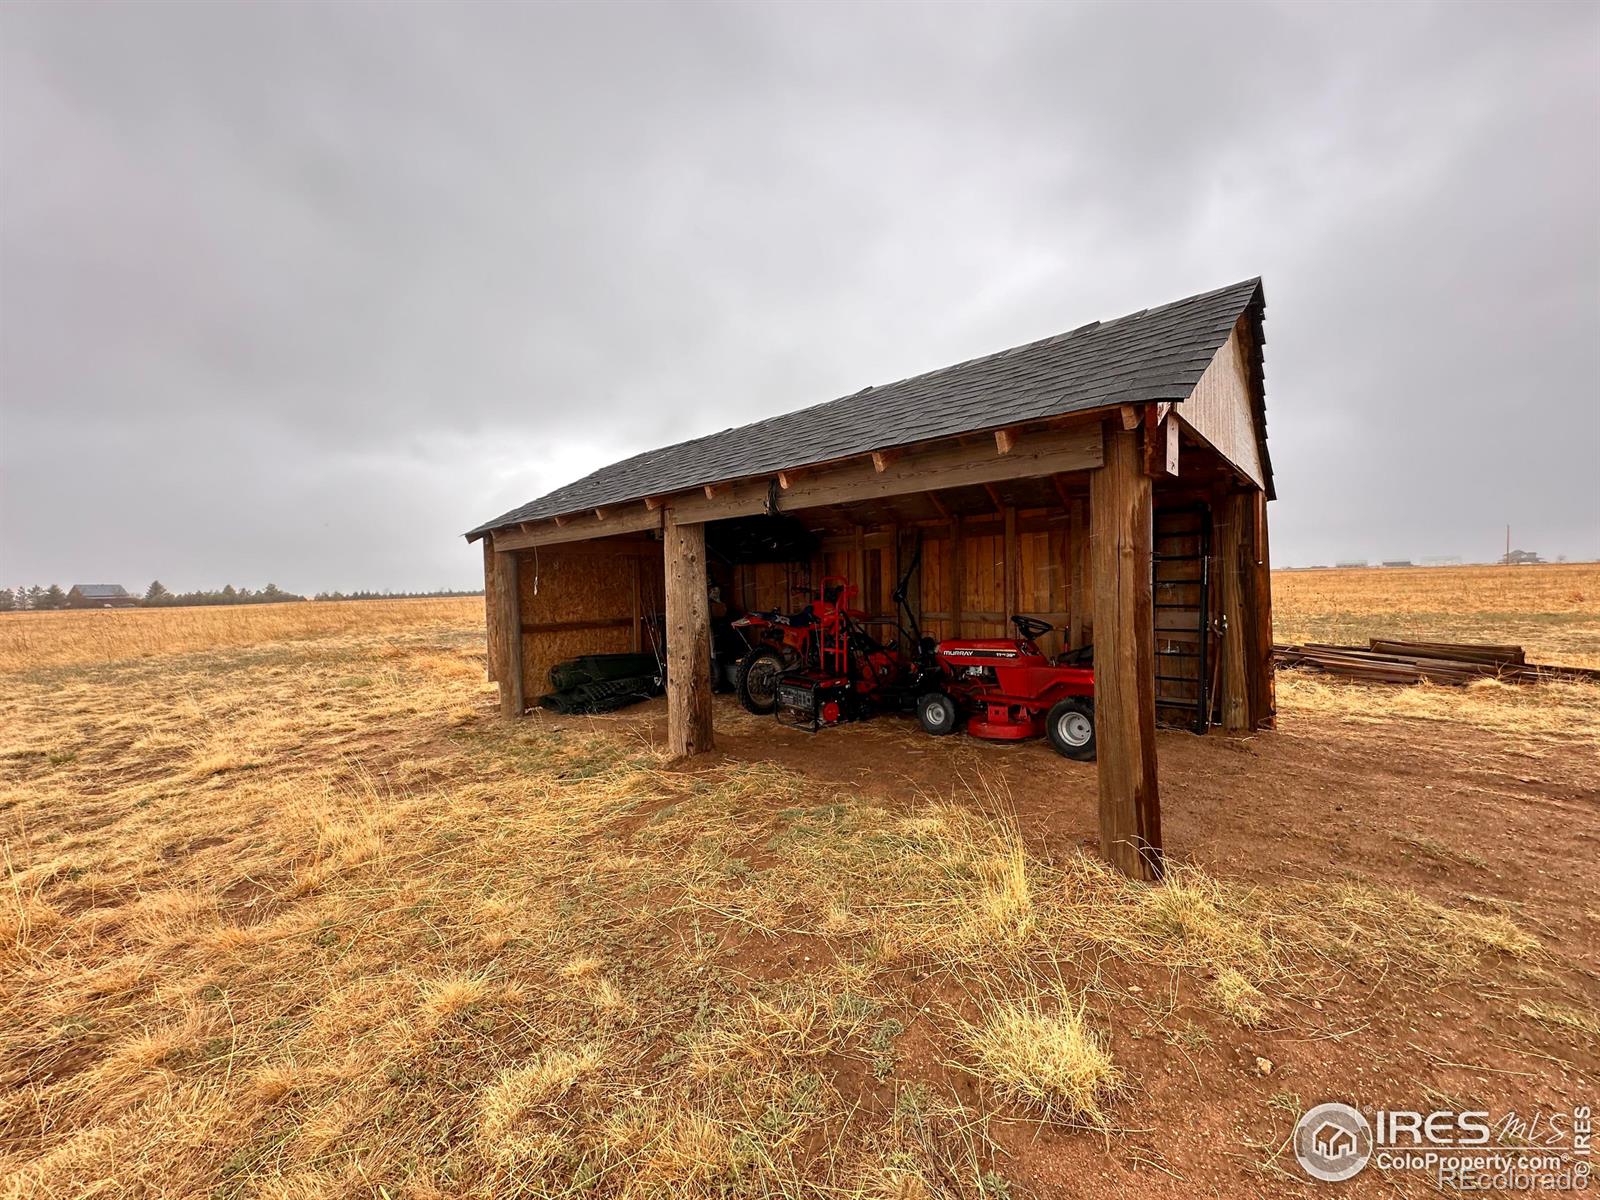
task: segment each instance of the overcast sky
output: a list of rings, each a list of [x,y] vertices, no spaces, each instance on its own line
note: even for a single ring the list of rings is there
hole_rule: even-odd
[[[1266,279],[1269,438],[1278,481],[1272,548],[1279,563],[1500,553],[1507,520],[1519,546],[1580,557],[1600,550],[1600,4],[987,6],[354,4],[10,4],[0,14],[0,581],[324,588],[477,586],[482,558],[461,531],[616,458],[1256,275]]]

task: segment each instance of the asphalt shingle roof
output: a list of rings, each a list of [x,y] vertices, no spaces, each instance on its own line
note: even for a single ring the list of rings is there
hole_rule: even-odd
[[[474,528],[468,538],[501,527],[745,477],[756,476],[908,444],[1123,403],[1181,401],[1187,397],[1243,312],[1261,301],[1260,279],[1253,279],[1102,323],[1097,322],[1051,337],[882,386],[872,387],[839,399],[636,455],[605,467]]]

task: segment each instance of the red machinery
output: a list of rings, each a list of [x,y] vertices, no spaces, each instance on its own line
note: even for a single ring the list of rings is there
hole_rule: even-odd
[[[823,577],[820,596],[792,615],[775,611],[750,613],[733,621],[731,626],[743,636],[749,648],[736,667],[735,685],[739,700],[748,712],[763,715],[772,713],[777,704],[777,681],[786,673],[798,670],[843,670],[844,656],[839,651],[845,600],[853,590],[842,576]],[[829,642],[826,669],[820,644]]]
[[[811,661],[780,675],[775,686],[775,710],[780,723],[815,731],[823,727],[868,717],[890,707],[904,707],[907,684],[913,673],[909,660],[875,640],[862,626],[863,614],[848,609],[845,604],[856,589],[841,577],[828,577],[824,579],[824,599],[833,601],[831,607],[819,609],[814,630]]]
[[[932,652],[937,669],[926,678],[916,705],[920,723],[929,734],[944,735],[953,732],[964,719],[966,733],[985,739],[1018,740],[1045,735],[1060,754],[1083,761],[1095,758],[1093,706],[1094,678],[1092,667],[1068,665],[1047,658],[1034,641],[1054,627],[1034,618],[1018,616],[1011,618],[1019,633],[1015,639],[953,639],[939,643]]]

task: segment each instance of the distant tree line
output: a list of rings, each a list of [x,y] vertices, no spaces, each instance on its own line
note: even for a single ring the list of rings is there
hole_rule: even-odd
[[[285,591],[272,582],[257,590],[226,585],[219,590],[172,593],[158,580],[151,583],[142,596],[119,597],[118,607],[179,607],[300,602],[306,600],[305,596]],[[65,610],[71,608],[98,608],[106,606],[104,601],[82,598],[53,584],[49,586],[19,586],[14,589],[0,588],[0,612]],[[465,597],[484,594],[480,591],[439,589],[431,591],[360,591],[348,594],[336,591],[316,593],[315,600],[364,600]]]
[[[450,598],[480,596],[484,594],[482,589],[465,590],[439,589],[431,591],[360,591],[345,593],[339,591],[319,592],[313,598],[319,601],[370,600],[404,599],[417,598]]]

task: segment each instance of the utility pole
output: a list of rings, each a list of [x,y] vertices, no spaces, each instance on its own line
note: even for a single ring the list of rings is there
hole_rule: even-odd
[[[1511,559],[1511,528],[1508,522],[1506,529],[1506,534],[1505,553],[1502,560],[1502,564],[1509,564]]]

